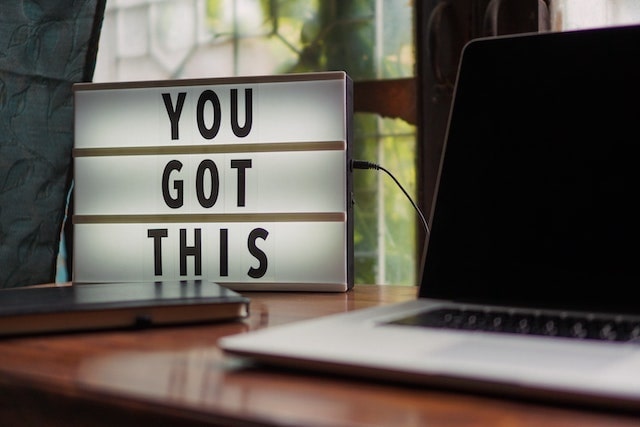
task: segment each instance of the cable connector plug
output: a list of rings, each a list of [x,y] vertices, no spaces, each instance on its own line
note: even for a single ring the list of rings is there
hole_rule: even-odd
[[[379,170],[380,166],[374,163],[368,161],[360,160],[352,160],[351,163],[351,169],[372,169]]]

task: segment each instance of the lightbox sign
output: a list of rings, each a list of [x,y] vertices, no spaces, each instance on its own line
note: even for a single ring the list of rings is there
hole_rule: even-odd
[[[74,222],[73,280],[77,282],[138,281],[202,279],[215,281],[237,290],[288,290],[345,291],[353,285],[353,234],[351,206],[350,150],[352,105],[352,83],[344,72],[332,72],[261,77],[162,81],[158,82],[78,84],[74,86],[75,118],[74,172]]]

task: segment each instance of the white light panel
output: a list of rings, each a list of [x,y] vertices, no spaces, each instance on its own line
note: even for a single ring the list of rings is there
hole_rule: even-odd
[[[353,285],[353,238],[350,170],[351,82],[344,72],[259,77],[129,83],[78,84],[74,86],[75,118],[74,173],[74,282],[132,281],[202,279],[223,283],[236,290],[306,290],[345,291]]]

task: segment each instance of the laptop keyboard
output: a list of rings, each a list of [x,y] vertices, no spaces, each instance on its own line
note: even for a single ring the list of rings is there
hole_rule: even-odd
[[[589,339],[624,342],[640,342],[640,320],[628,321],[617,318],[613,319],[594,318],[590,316],[556,315],[524,313],[496,310],[482,310],[447,308],[443,308],[420,313],[388,323],[392,324],[414,326],[458,329],[463,330],[497,332],[583,339]]]

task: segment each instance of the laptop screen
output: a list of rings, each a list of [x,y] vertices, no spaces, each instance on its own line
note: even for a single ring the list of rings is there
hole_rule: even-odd
[[[526,305],[640,313],[640,303],[631,297],[640,280],[640,106],[640,26],[560,33],[551,33],[479,40],[468,45],[463,54],[451,116],[422,279],[420,296],[509,305]]]

